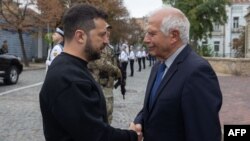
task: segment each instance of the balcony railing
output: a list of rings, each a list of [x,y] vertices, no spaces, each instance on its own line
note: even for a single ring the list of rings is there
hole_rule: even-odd
[[[235,33],[240,33],[244,31],[244,29],[242,28],[232,28],[232,31],[230,32]]]

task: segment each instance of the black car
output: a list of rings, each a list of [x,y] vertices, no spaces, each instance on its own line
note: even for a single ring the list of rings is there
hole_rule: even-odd
[[[20,61],[16,56],[7,54],[0,54],[0,79],[3,78],[4,83],[7,84],[16,84],[18,81],[19,76],[23,69],[23,66]]]

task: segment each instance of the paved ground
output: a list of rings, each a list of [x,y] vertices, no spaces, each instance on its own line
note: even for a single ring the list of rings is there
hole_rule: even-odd
[[[218,74],[218,77],[223,95],[223,105],[220,114],[222,129],[224,124],[250,124],[250,103],[249,105],[250,99],[250,77],[237,76],[233,76],[221,74]],[[127,85],[129,91],[127,95],[127,99],[124,101],[119,97],[115,96],[115,106],[114,117],[122,117],[118,114],[123,114],[123,116],[127,117],[128,121],[131,121],[141,107],[145,91],[146,81],[148,78],[149,72],[150,70],[148,68],[140,73],[136,72],[135,77],[128,79],[128,87]],[[127,127],[125,123],[123,125],[116,121],[119,119],[121,123],[123,118],[114,118],[114,125],[118,124],[117,125],[121,127]],[[130,114],[133,117],[128,117],[124,114]],[[121,110],[124,110],[124,112],[120,113]]]
[[[222,108],[220,114],[221,118],[221,122],[223,125],[226,124],[250,124],[250,103],[249,105],[250,99],[250,77],[236,76],[219,76],[220,85],[223,93],[223,103]]]
[[[137,68],[136,70],[135,68],[134,77],[128,77],[127,80],[127,87],[126,85],[127,92],[125,96],[127,98],[123,101],[122,96],[120,92],[120,88],[116,89],[114,92],[114,111],[113,115],[114,117],[112,123],[113,126],[116,127],[127,129],[129,124],[134,118],[138,112],[142,107],[143,104],[145,91],[146,83],[148,79],[150,68],[148,67],[144,70],[143,68],[141,72],[136,72]],[[130,70],[126,73],[130,74]]]
[[[44,141],[42,130],[42,125],[40,112],[38,100],[38,93],[41,87],[39,86],[32,89],[33,93],[32,94],[27,92],[27,94],[20,95],[16,93],[0,96],[0,141]],[[225,124],[250,124],[250,86],[249,88],[250,81],[250,77],[224,76],[219,76],[220,83],[223,94],[223,104],[220,116],[222,125]],[[127,129],[129,122],[133,120],[135,116],[142,106],[144,98],[146,83],[149,74],[150,68],[147,68],[141,72],[135,72],[135,77],[128,77],[127,82],[127,91],[126,98],[127,99],[123,100],[121,95],[119,89],[115,90],[115,94],[114,97],[115,101],[114,108],[114,116],[112,124],[114,127]]]

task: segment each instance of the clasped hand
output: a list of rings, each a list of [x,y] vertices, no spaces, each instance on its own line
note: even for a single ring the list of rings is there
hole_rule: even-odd
[[[137,133],[138,137],[138,141],[142,141],[143,137],[142,131],[142,127],[141,124],[136,124],[132,122],[131,121],[129,128],[131,130],[133,130]]]

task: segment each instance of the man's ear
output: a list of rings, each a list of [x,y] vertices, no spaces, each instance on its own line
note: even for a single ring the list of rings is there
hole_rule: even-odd
[[[86,43],[87,37],[87,35],[85,31],[81,30],[76,30],[75,34],[75,38],[78,43],[82,44]]]
[[[177,30],[173,30],[173,32],[172,30],[170,35],[173,42],[177,42],[180,38],[180,32]]]

